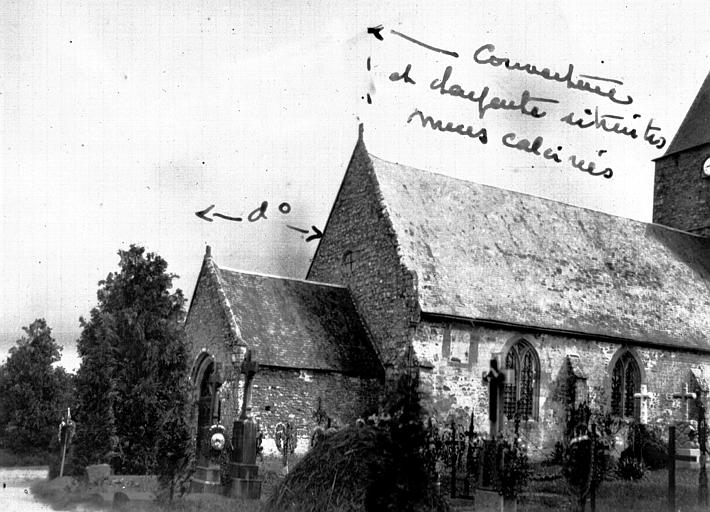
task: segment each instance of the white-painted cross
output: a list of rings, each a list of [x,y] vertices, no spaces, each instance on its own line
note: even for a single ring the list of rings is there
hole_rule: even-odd
[[[634,399],[638,399],[640,402],[640,424],[648,424],[648,403],[656,394],[647,391],[647,385],[643,384],[640,387],[640,392],[634,393]]]
[[[688,391],[688,384],[686,383],[684,387],[684,392],[673,393],[673,398],[677,399],[681,399],[685,401],[685,416],[684,420],[688,422],[689,416],[689,401],[696,399],[696,393]]]

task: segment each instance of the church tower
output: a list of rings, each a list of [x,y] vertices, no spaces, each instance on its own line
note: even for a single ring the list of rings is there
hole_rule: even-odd
[[[653,222],[704,236],[710,236],[710,74],[708,74],[666,153],[655,161],[655,172]]]

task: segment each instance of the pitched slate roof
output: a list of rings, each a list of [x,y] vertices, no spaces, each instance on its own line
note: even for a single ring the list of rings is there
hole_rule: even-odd
[[[398,241],[403,264],[417,274],[419,303],[423,312],[598,335],[664,345],[710,350],[710,240],[661,226],[636,221],[520,193],[476,184],[388,162],[368,155]]]
[[[699,91],[676,134],[664,155],[666,156],[710,142],[710,72],[705,79]]]
[[[263,365],[303,369],[327,370],[362,376],[377,376],[382,370],[371,341],[357,313],[349,292],[345,287],[245,272],[220,267],[212,263],[218,282],[218,293],[223,293],[226,299],[223,303],[236,326],[240,337],[253,352],[253,358]]]

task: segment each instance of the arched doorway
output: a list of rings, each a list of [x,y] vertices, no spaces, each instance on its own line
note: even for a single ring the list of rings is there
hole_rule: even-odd
[[[210,452],[209,441],[210,427],[219,421],[220,411],[220,402],[217,395],[222,382],[219,365],[205,352],[198,360],[193,376],[196,380],[197,410],[197,437],[196,448],[198,465],[208,465]]]
[[[198,412],[198,434],[197,438],[198,464],[203,464],[207,463],[207,455],[208,451],[206,447],[208,432],[211,425],[212,411],[212,393],[210,384],[210,380],[214,373],[215,365],[213,361],[209,361],[202,375],[199,385]]]

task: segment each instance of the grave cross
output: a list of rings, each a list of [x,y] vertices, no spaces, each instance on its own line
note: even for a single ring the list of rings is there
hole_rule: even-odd
[[[466,497],[471,496],[470,489],[470,482],[472,477],[475,446],[477,435],[475,431],[474,416],[474,411],[472,410],[468,429],[465,433],[466,443],[466,477],[464,481],[464,493]]]
[[[491,437],[495,437],[502,425],[499,416],[500,407],[499,404],[499,395],[502,385],[507,382],[514,383],[514,370],[510,369],[499,369],[499,361],[501,354],[496,352],[490,360],[490,368],[488,372],[483,372],[482,378],[484,383],[488,384],[489,392],[489,410],[490,432]]]
[[[634,399],[638,399],[640,404],[640,424],[648,424],[648,401],[654,397],[653,393],[647,391],[647,385],[643,384],[640,387],[640,392],[634,393]]]
[[[696,399],[696,393],[688,391],[688,384],[686,383],[684,387],[684,392],[673,393],[673,398],[677,399],[681,399],[685,401],[685,421],[688,421],[689,417],[689,401]]]
[[[457,426],[453,417],[451,418],[451,438],[445,443],[449,445],[451,466],[451,498],[456,498],[457,468],[458,463],[460,446],[459,441],[459,434],[457,431]]]
[[[246,353],[243,363],[242,361],[240,372],[245,374],[245,378],[242,407],[239,419],[244,420],[247,418],[247,413],[251,397],[252,383],[255,375],[259,369],[259,365],[256,361],[252,361],[252,353],[250,349]]]

